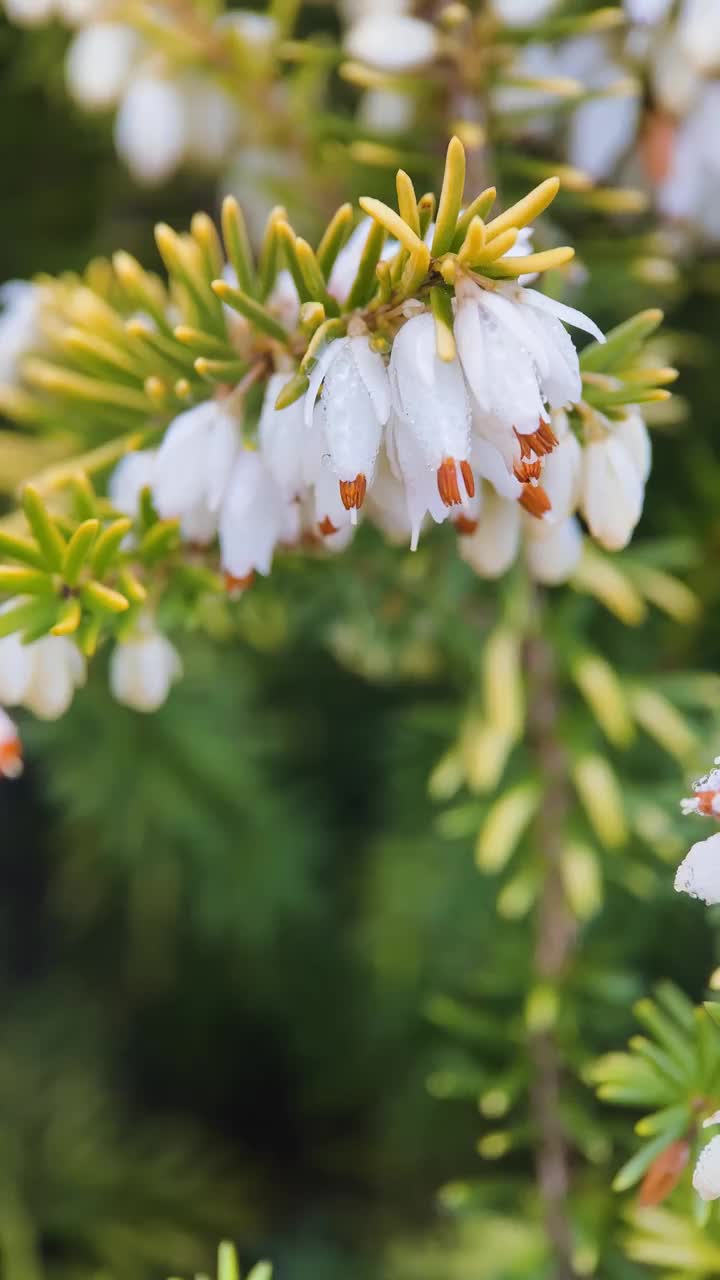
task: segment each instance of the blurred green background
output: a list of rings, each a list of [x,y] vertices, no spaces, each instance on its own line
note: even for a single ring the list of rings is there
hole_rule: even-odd
[[[186,676],[160,714],[144,718],[112,703],[101,662],[68,716],[56,724],[22,723],[29,767],[19,783],[0,787],[0,1273],[4,1280],[148,1280],[209,1267],[218,1236],[233,1237],[245,1261],[271,1255],[281,1280],[420,1276],[465,1279],[547,1275],[532,1191],[532,1142],[498,1166],[478,1157],[477,1081],[513,1070],[528,965],[526,923],[496,918],[493,891],[472,865],[473,830],[452,829],[428,795],[427,778],[457,730],[485,622],[480,608],[476,633],[458,638],[456,620],[479,587],[464,565],[448,569],[441,529],[431,550],[397,579],[398,551],[381,548],[370,531],[355,560],[283,569],[243,604],[239,636],[191,637],[185,645]],[[121,245],[151,262],[153,220],[181,223],[198,207],[214,207],[213,187],[184,178],[158,194],[138,191],[114,158],[108,126],[74,111],[62,90],[62,30],[31,33],[1,28],[0,279],[63,270]],[[720,408],[714,353],[720,336],[720,299],[703,271],[690,267],[668,321],[678,338],[690,421],[659,431],[642,536],[693,540],[688,580],[704,600],[705,616],[692,628],[658,618],[636,631],[603,614],[596,624],[595,645],[634,669],[719,668],[720,475],[714,442]],[[618,853],[603,911],[584,932],[573,1034],[586,1056],[621,1045],[633,1028],[631,1000],[668,975],[698,1000],[718,955],[711,915],[672,894],[672,870],[631,848],[627,878]],[[627,1141],[623,1120],[603,1112],[586,1089],[584,1125],[597,1141],[594,1188],[606,1188]],[[669,807],[688,784],[646,742],[633,753],[632,784],[638,794],[664,770]],[[583,300],[605,326],[655,299],[614,291],[606,275]],[[479,1178],[472,1215],[457,1218],[452,1186]],[[446,1101],[443,1072],[476,1072],[462,1097]],[[648,1274],[610,1249],[605,1274],[621,1278]],[[587,1217],[611,1215],[607,1195],[588,1189]],[[456,996],[472,999],[480,1026],[463,1025]],[[603,252],[602,232],[579,221],[590,247]],[[422,606],[427,589],[433,591],[433,617]]]

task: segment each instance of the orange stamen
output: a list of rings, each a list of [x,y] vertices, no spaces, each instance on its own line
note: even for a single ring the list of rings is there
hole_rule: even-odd
[[[445,458],[438,469],[437,474],[437,485],[440,496],[445,506],[459,505],[461,502],[455,458]]]
[[[14,778],[19,776],[23,769],[21,741],[16,737],[0,743],[0,777]]]
[[[360,472],[353,481],[340,481],[339,484],[341,499],[346,510],[359,509],[362,505],[366,494],[367,486],[366,476]]]
[[[475,478],[469,462],[465,460],[460,462],[460,468],[466,488],[467,495],[471,498],[475,496]]]
[[[558,440],[549,424],[540,419],[538,430],[530,433],[520,433],[515,429],[515,434],[520,446],[521,454],[521,459],[531,458],[533,454],[541,457],[551,452],[558,445]]]
[[[237,577],[226,571],[224,578],[225,587],[228,592],[238,592],[246,590],[253,584],[255,577],[255,572],[251,571],[248,575]]]
[[[471,536],[478,528],[478,521],[461,513],[453,522],[458,534],[462,536]]]
[[[333,523],[329,516],[326,515],[318,524],[317,526],[320,533],[324,537],[329,536],[338,532],[337,528]]]
[[[515,464],[513,469],[515,477],[522,483],[528,483],[532,480],[538,480],[542,472],[542,463],[539,458],[532,461],[525,460]]]
[[[521,506],[533,516],[539,519],[551,509],[551,503],[544,489],[538,484],[526,483],[518,500]]]
[[[713,802],[718,795],[718,791],[706,790],[695,793],[694,798],[697,802],[697,812],[705,816],[717,817],[718,816],[713,807]]]

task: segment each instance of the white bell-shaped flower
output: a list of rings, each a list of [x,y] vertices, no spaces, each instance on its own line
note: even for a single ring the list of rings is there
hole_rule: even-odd
[[[368,495],[367,512],[371,520],[384,534],[391,543],[398,545],[407,544],[412,536],[412,529],[405,486],[392,470],[385,449],[379,454],[373,486]]]
[[[24,646],[18,634],[14,633],[0,639],[0,703],[6,706],[23,705],[40,718],[52,720],[60,717],[70,706],[76,688],[84,684],[86,673],[85,660],[70,638],[47,635]],[[3,611],[12,607],[19,601],[13,600],[4,605]]]
[[[525,558],[531,575],[536,581],[548,585],[557,585],[567,581],[576,569],[582,553],[582,533],[578,520],[572,516],[548,527],[546,522],[525,517]]]
[[[0,303],[2,307],[0,314],[0,382],[11,384],[17,381],[19,374],[19,366],[22,359],[39,341],[39,317],[42,295],[42,288],[28,281],[10,280],[0,287]]]
[[[700,1152],[693,1172],[692,1181],[693,1188],[703,1201],[712,1201],[720,1198],[720,1135],[713,1138]]]
[[[416,545],[421,521],[427,510],[435,520],[443,519],[451,506],[461,504],[475,493],[475,482],[471,462],[471,416],[469,399],[459,361],[442,361],[437,354],[434,320],[430,314],[424,313],[409,319],[395,337],[390,362],[390,379],[394,409],[391,429],[388,433],[390,463],[405,482],[413,533],[412,546]]]
[[[550,511],[543,522],[561,523],[577,509],[581,492],[582,460],[582,449],[576,437],[567,424],[565,414],[559,413],[553,416],[553,428],[559,443],[544,460],[542,472],[542,486],[550,503]]]
[[[118,22],[97,22],[80,29],[74,37],[67,51],[65,61],[65,75],[69,93],[83,107],[90,110],[103,110],[114,106],[120,99],[128,83],[133,65],[141,46],[140,37],[132,27]]]
[[[22,746],[17,727],[4,710],[0,706],[0,777],[12,779],[21,775],[23,767]]]
[[[158,185],[172,177],[184,158],[186,143],[186,116],[184,99],[180,88],[171,80],[144,73],[132,80],[122,100],[115,120],[114,133],[116,149],[136,180],[144,185]]]
[[[683,51],[697,69],[705,74],[716,71],[720,66],[720,14],[716,0],[683,0],[678,21],[678,38]]]
[[[581,510],[593,537],[607,550],[616,551],[627,545],[642,513],[644,494],[644,485],[634,459],[620,439],[615,434],[608,434],[604,438],[588,442],[583,452],[582,495]]]
[[[617,424],[614,431],[614,435],[624,446],[632,458],[641,481],[645,484],[649,476],[652,464],[652,445],[647,427],[639,411],[633,407],[628,413],[627,417]]]
[[[541,21],[550,13],[557,4],[557,0],[493,0],[492,8],[504,23],[510,26],[533,26]]]
[[[260,453],[244,449],[239,454],[234,464],[220,514],[219,531],[222,567],[236,584],[250,583],[255,572],[265,575],[269,574],[275,549],[279,541],[289,541],[291,510],[293,505],[284,500]]]
[[[390,389],[383,359],[371,349],[367,337],[358,336],[332,341],[321,355],[310,377],[310,383],[305,399],[305,418],[308,429],[320,427],[324,443],[322,458],[335,473],[342,502],[354,520],[372,480],[383,428],[390,414]],[[316,414],[315,403],[321,383],[320,414]]]
[[[650,25],[662,22],[668,14],[674,0],[624,0],[625,11],[632,22]]]
[[[230,151],[238,129],[239,118],[237,104],[225,89],[199,76],[185,76],[178,85],[182,98],[184,114],[184,147],[183,160],[202,170],[212,171],[218,168]]]
[[[218,515],[238,447],[238,433],[234,419],[223,407],[222,402],[210,400],[183,412],[171,422],[156,455],[152,485],[154,501],[158,512],[163,518],[179,518],[183,535],[189,541],[203,543],[212,540],[217,529]]]
[[[179,654],[168,638],[158,631],[150,617],[142,617],[134,632],[115,646],[110,662],[110,686],[113,697],[119,702],[139,712],[152,712],[158,709],[166,700],[172,685],[182,674],[182,664]]]
[[[469,536],[460,536],[458,543],[460,555],[481,578],[495,579],[501,577],[514,563],[520,546],[522,513],[518,503],[501,498],[491,490],[486,490],[483,496],[480,518],[476,528]]]
[[[9,20],[17,25],[29,27],[44,25],[52,19],[55,7],[54,0],[4,0],[4,10]]]
[[[288,500],[295,498],[301,493],[305,482],[303,465],[306,440],[303,400],[297,400],[285,409],[276,410],[275,403],[280,392],[288,379],[288,373],[274,373],[268,381],[259,423],[258,434],[261,454],[279,489]]]
[[[675,891],[688,893],[691,897],[702,899],[708,906],[720,903],[720,832],[706,839],[693,844],[677,871],[674,883]]]
[[[138,515],[141,494],[145,488],[152,489],[155,477],[157,450],[143,450],[130,452],[123,457],[113,470],[108,486],[108,496],[114,508],[126,516],[134,518]]]
[[[434,25],[421,19],[408,15],[382,11],[372,13],[353,24],[347,33],[345,40],[345,51],[350,57],[366,63],[381,71],[392,72],[408,71],[424,66],[435,57],[438,47],[438,37]]]

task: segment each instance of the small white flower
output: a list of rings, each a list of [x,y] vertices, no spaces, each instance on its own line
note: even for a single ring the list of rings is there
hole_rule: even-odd
[[[17,778],[23,771],[22,747],[18,731],[14,723],[4,710],[0,706],[0,777],[12,779]]]
[[[18,634],[12,634],[0,639],[0,703],[6,706],[23,705],[40,718],[52,720],[61,716],[71,704],[75,689],[84,683],[86,674],[86,661],[69,638],[49,635],[24,646]],[[3,610],[13,607],[19,601],[13,600],[4,605]]]
[[[695,67],[703,73],[715,72],[720,66],[720,11],[715,0],[683,0],[677,28],[680,45]]]
[[[288,379],[288,374],[274,373],[268,381],[259,423],[258,434],[261,454],[275,482],[286,499],[290,500],[299,496],[305,484],[303,465],[306,437],[303,400],[297,400],[283,410],[275,409],[275,401]]]
[[[720,1198],[720,1136],[716,1136],[701,1150],[692,1177],[692,1186],[703,1201],[712,1201]]]
[[[182,100],[184,119],[184,142],[182,159],[199,169],[212,171],[218,168],[230,150],[237,132],[239,120],[237,106],[232,97],[221,87],[200,77],[186,76],[177,84]]]
[[[321,356],[311,376],[305,399],[305,418],[308,429],[319,422],[315,412],[315,402],[318,390],[322,382],[319,419],[324,443],[323,457],[336,476],[342,503],[354,519],[363,502],[367,488],[372,481],[383,428],[390,414],[390,389],[383,359],[371,349],[365,335],[331,342]]]
[[[416,111],[414,99],[410,94],[394,89],[377,88],[368,90],[363,94],[359,107],[358,118],[364,127],[376,133],[401,134],[410,129],[415,119]]]
[[[132,80],[123,98],[115,120],[114,133],[116,149],[138,182],[148,185],[158,185],[172,176],[182,162],[186,146],[186,112],[182,93],[178,86],[170,80],[145,73]]]
[[[516,433],[532,437],[549,417],[549,411],[578,400],[581,390],[578,356],[562,322],[584,329],[602,341],[603,334],[587,316],[530,288],[507,286],[493,290],[483,289],[471,280],[460,281],[456,291],[458,301],[455,334],[461,363],[479,412],[475,416],[475,427],[484,434],[483,419],[488,418],[488,438],[493,442],[493,429],[504,428],[509,435]],[[541,454],[546,451],[534,445],[535,452]]]
[[[81,106],[91,110],[103,110],[115,105],[120,99],[128,83],[132,68],[140,47],[140,36],[128,25],[112,22],[96,22],[84,27],[74,37],[66,53],[65,76],[69,92]]]
[[[539,521],[530,517],[525,517],[525,556],[530,573],[535,580],[547,585],[557,585],[567,581],[577,567],[582,551],[582,535],[579,522],[572,516],[557,524],[546,528],[546,521]]]
[[[652,463],[652,445],[647,427],[639,411],[635,408],[631,408],[628,412],[627,417],[617,424],[614,431],[614,435],[624,446],[632,458],[641,481],[645,484],[650,474]]]
[[[408,320],[394,339],[390,364],[390,376],[394,413],[388,432],[388,450],[391,466],[404,481],[408,492],[408,505],[413,532],[411,546],[416,547],[421,522],[427,510],[437,522],[444,519],[449,508],[473,496],[475,484],[471,463],[470,404],[459,361],[444,362],[437,356],[434,321],[431,315],[424,313]]]
[[[396,545],[407,544],[413,534],[409,515],[407,496],[404,484],[393,472],[384,448],[379,454],[373,486],[368,495],[367,506],[368,515],[373,523],[383,532],[388,541]]]
[[[110,685],[113,696],[117,701],[140,712],[151,712],[157,710],[166,700],[172,685],[182,674],[182,664],[178,652],[169,640],[156,629],[151,619],[144,617],[140,621],[135,632],[115,645],[110,662]]]
[[[617,551],[627,545],[642,513],[644,494],[644,484],[634,459],[617,435],[609,434],[603,438],[588,442],[583,452],[582,496],[581,511],[593,536],[606,550]]]
[[[436,54],[438,46],[437,34],[433,25],[421,19],[406,15],[391,13],[372,13],[356,22],[348,31],[345,41],[345,50],[349,56],[383,71],[396,72],[409,71],[423,66],[432,61]]]
[[[259,452],[243,450],[239,454],[234,464],[220,514],[219,531],[222,565],[227,574],[238,584],[248,584],[255,572],[265,575],[269,574],[276,545],[281,541],[292,541],[297,534],[299,516],[296,510],[297,505],[285,501]],[[292,523],[294,513],[295,528]]]
[[[662,22],[669,12],[674,0],[624,0],[624,7],[631,21],[644,24],[651,25]]]
[[[123,457],[113,470],[108,486],[108,496],[114,508],[121,513],[134,519],[138,516],[141,493],[147,488],[152,489],[156,468],[157,450],[131,451]]]
[[[469,564],[480,577],[494,579],[501,577],[515,561],[519,550],[521,533],[521,510],[517,502],[509,501],[488,490],[484,493],[480,518],[476,529],[468,536],[461,536],[458,544],[461,557]]]
[[[164,518],[180,518],[182,534],[187,540],[204,543],[212,540],[217,528],[218,515],[238,446],[237,428],[234,420],[219,401],[210,400],[183,412],[171,423],[157,452],[154,465],[153,496],[158,513]]]
[[[493,0],[493,8],[503,22],[510,26],[533,26],[542,20],[551,13],[558,0]]]
[[[576,437],[568,425],[566,415],[561,412],[553,415],[552,427],[559,443],[545,459],[542,472],[542,485],[550,502],[551,509],[543,523],[561,523],[576,510],[580,500],[582,467],[582,449]]]
[[[674,884],[676,891],[688,893],[692,897],[701,899],[708,905],[720,904],[720,832],[704,840],[693,844],[677,871]]]
[[[0,287],[0,301],[2,308],[0,315],[0,382],[12,384],[18,380],[20,360],[39,342],[39,318],[42,296],[42,288],[27,281],[11,280]]]
[[[17,25],[29,27],[43,25],[51,20],[55,7],[54,0],[4,0],[4,8],[9,20]]]
[[[693,792],[693,797],[681,800],[681,809],[684,814],[696,813],[705,816],[715,816],[720,817],[720,768],[715,767],[705,775],[695,781],[692,786]],[[717,767],[720,763],[720,757],[716,757],[714,762]]]

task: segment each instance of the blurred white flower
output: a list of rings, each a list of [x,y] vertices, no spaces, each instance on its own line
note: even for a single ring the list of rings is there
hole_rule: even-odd
[[[519,550],[521,537],[521,510],[517,502],[509,501],[488,490],[483,495],[478,522],[473,532],[459,536],[458,547],[460,555],[481,578],[495,579],[501,577],[515,562]]]
[[[415,118],[415,101],[409,93],[394,89],[369,89],[363,94],[359,104],[358,117],[360,123],[367,129],[376,133],[400,134],[410,130]]]
[[[203,543],[211,541],[217,531],[219,512],[239,444],[237,427],[234,419],[220,401],[210,400],[181,413],[169,426],[155,458],[152,484],[154,503],[161,518],[180,518],[182,533],[186,540]]]
[[[0,777],[12,779],[17,778],[23,771],[22,746],[17,727],[4,710],[0,706]]]
[[[12,384],[18,380],[21,359],[40,341],[39,322],[42,294],[42,287],[27,281],[11,280],[0,286],[0,301],[2,308],[0,315],[0,382]]]
[[[122,100],[115,120],[114,133],[116,149],[136,179],[143,184],[156,185],[166,181],[179,168],[185,153],[187,140],[185,103],[181,89],[173,80],[145,73],[132,80]]]
[[[706,839],[693,844],[677,871],[674,884],[675,890],[703,900],[708,906],[720,903],[720,832]]]
[[[113,696],[117,701],[139,712],[154,712],[165,702],[172,685],[182,674],[182,664],[178,652],[169,640],[157,630],[151,618],[143,615],[132,633],[115,645],[110,662],[110,685]]]
[[[265,393],[258,431],[260,452],[274,481],[285,499],[289,501],[299,496],[305,486],[304,455],[307,444],[303,400],[297,400],[285,409],[277,410],[274,403],[287,380],[287,374],[276,373],[269,379]]]
[[[720,157],[716,143],[717,132],[720,127],[720,84],[715,82],[704,87],[695,106],[679,127],[670,150],[668,170],[659,188],[658,197],[659,208],[667,217],[697,222],[711,239],[720,238]]]
[[[66,82],[70,93],[80,105],[90,110],[106,109],[118,103],[128,83],[136,57],[141,47],[141,40],[137,32],[126,24],[111,22],[96,22],[82,28],[74,37],[66,53],[65,68]]]
[[[113,470],[108,486],[108,496],[114,508],[121,513],[134,519],[138,513],[141,493],[145,488],[152,488],[155,475],[157,450],[131,451],[123,457]]]
[[[715,0],[682,0],[677,25],[677,36],[680,46],[694,66],[703,73],[711,73],[720,69],[720,7]]]
[[[260,453],[242,449],[234,463],[220,513],[219,530],[222,566],[235,585],[248,585],[255,573],[269,574],[277,543],[295,541],[299,532],[299,513],[296,503],[288,502],[282,495]]]
[[[582,495],[581,510],[592,535],[607,550],[618,551],[627,545],[642,513],[644,494],[644,482],[635,457],[616,434],[608,434],[602,438],[588,442],[583,451]]]
[[[351,57],[383,71],[398,72],[413,70],[431,62],[436,55],[438,44],[437,32],[431,23],[409,15],[383,12],[374,12],[361,18],[350,27],[345,38],[345,51]]]
[[[692,1186],[703,1201],[712,1201],[720,1198],[720,1136],[716,1136],[700,1151],[692,1178]]]
[[[577,566],[582,553],[582,535],[579,523],[575,517],[571,516],[553,525],[546,520],[537,520],[526,516],[524,521],[525,531],[524,551],[529,572],[535,580],[547,585],[558,585],[568,580]]]
[[[674,0],[624,0],[624,7],[629,19],[633,22],[651,25],[662,22],[671,10]]]
[[[548,16],[556,6],[558,0],[493,0],[492,7],[499,18],[509,26],[534,26]]]
[[[86,674],[86,661],[69,638],[49,635],[24,646],[18,633],[0,639],[0,704],[7,706],[24,705],[40,718],[52,720],[61,716],[71,704],[75,689],[84,683]],[[16,605],[19,601],[13,600],[3,606],[2,612]]]

